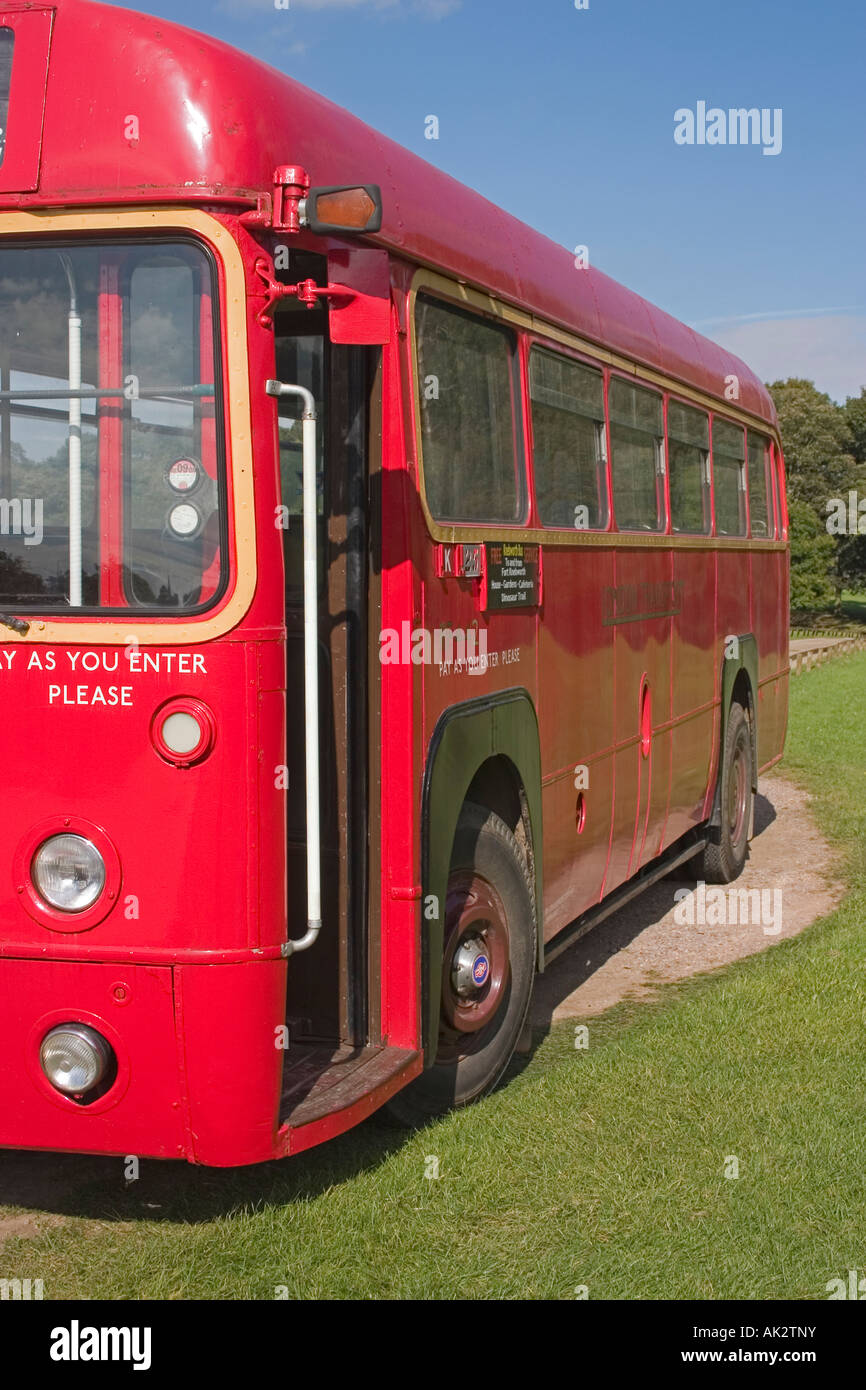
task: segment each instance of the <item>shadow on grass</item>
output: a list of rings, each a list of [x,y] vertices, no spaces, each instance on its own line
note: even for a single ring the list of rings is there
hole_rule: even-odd
[[[532,1046],[524,1056],[531,1056],[550,1031],[554,1010],[591,977],[611,958],[623,950],[675,907],[677,889],[694,887],[694,880],[684,876],[682,867],[647,889],[639,896],[603,921],[553,963],[544,976],[544,985],[533,1011]],[[756,799],[754,833],[755,840],[776,820],[776,811],[767,796],[759,793]]]
[[[375,1169],[405,1145],[409,1133],[386,1126],[374,1118],[331,1142],[296,1157],[235,1169],[204,1168],[178,1161],[140,1160],[138,1181],[125,1181],[125,1158],[9,1150],[0,1150],[0,1200],[3,1204],[58,1215],[112,1222],[154,1221],[158,1222],[201,1223],[244,1210],[309,1201],[330,1188]]]

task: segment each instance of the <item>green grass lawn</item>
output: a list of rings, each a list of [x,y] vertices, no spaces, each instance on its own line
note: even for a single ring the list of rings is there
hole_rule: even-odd
[[[866,595],[862,592],[854,593],[845,590],[842,595],[841,608],[846,617],[853,622],[861,624],[866,623]]]
[[[144,1162],[140,1181],[125,1188],[121,1161],[32,1154],[26,1161],[40,1186],[56,1181],[55,1220],[32,1239],[9,1239],[0,1253],[0,1276],[42,1277],[47,1298],[273,1298],[279,1285],[298,1298],[573,1298],[583,1284],[592,1298],[826,1298],[825,1283],[854,1267],[866,1274],[866,737],[866,654],[857,654],[794,679],[786,771],[813,794],[820,824],[847,855],[852,890],[839,910],[798,937],[711,976],[666,989],[659,1003],[622,1006],[589,1025],[589,1050],[575,1051],[573,1024],[557,1026],[513,1067],[509,1083],[482,1104],[407,1137],[376,1121],[298,1159],[231,1173]],[[728,1156],[739,1159],[739,1178],[725,1178]],[[22,1160],[0,1154],[0,1196],[7,1164]]]

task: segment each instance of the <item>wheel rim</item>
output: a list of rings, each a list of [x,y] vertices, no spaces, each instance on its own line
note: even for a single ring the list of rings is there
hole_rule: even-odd
[[[728,781],[728,818],[731,843],[738,845],[745,833],[749,793],[749,771],[745,738],[741,738],[737,743],[731,763]]]
[[[451,875],[448,886],[442,980],[441,1021],[437,1061],[453,1062],[483,1046],[495,1025],[510,985],[510,939],[504,907],[494,886],[482,876],[470,870],[460,870]]]

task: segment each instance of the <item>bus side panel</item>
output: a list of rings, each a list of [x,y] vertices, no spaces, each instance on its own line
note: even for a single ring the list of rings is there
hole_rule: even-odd
[[[544,605],[539,631],[539,715],[543,780],[545,939],[549,939],[600,898],[609,851],[613,792],[613,626],[603,624],[603,589],[613,586],[614,562],[613,549],[547,546],[544,551]],[[585,819],[581,833],[577,827],[577,799],[582,791]]]
[[[423,593],[422,626],[430,656],[423,664],[425,747],[442,713],[451,706],[518,685],[528,690],[535,700],[537,619],[535,608],[485,614],[480,611],[476,581],[435,577],[432,573],[434,542],[428,540]],[[468,665],[459,655],[461,648],[470,653],[479,649],[480,633],[485,635],[487,646],[487,661],[478,660]],[[436,662],[437,653],[454,659]],[[451,629],[458,639],[448,638],[447,629]],[[415,641],[416,651],[421,651],[419,635]]]
[[[745,636],[751,632],[751,606],[749,590],[749,575],[748,552],[738,549],[721,548],[715,552],[717,569],[716,648],[720,660],[724,659],[726,639],[733,636]]]
[[[760,767],[777,757],[784,743],[786,702],[784,685],[786,680],[787,654],[785,647],[787,632],[786,614],[780,597],[785,591],[784,572],[785,552],[755,547],[750,554],[752,584],[752,626],[757,639],[759,660],[758,737],[758,758]]]
[[[674,617],[671,649],[673,742],[671,796],[664,842],[665,848],[701,822],[713,757],[715,731],[715,704],[719,687],[719,676],[714,627],[716,571],[711,552],[694,549],[676,549],[674,553],[674,575],[677,612]]]
[[[614,826],[610,860],[605,888],[608,893],[659,852],[665,824],[670,784],[670,730],[671,687],[670,656],[671,616],[652,616],[661,602],[669,609],[672,590],[671,551],[641,546],[633,551],[617,550],[615,570],[615,737],[617,746],[614,797]],[[649,754],[645,757],[640,745],[642,690],[649,687],[652,734]]]

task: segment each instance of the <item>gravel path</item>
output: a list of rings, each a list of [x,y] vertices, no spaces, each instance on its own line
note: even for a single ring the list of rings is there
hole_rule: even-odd
[[[675,920],[676,890],[695,889],[695,883],[679,878],[666,878],[605,921],[561,956],[537,979],[532,1008],[532,1024],[545,1025],[553,1020],[594,1016],[625,998],[652,998],[656,984],[685,978],[764,950],[782,938],[796,935],[816,919],[832,911],[845,891],[834,875],[834,855],[811,818],[803,792],[779,776],[763,778],[756,811],[755,834],[744,873],[732,888],[765,890],[766,925],[781,920],[781,931],[767,935],[761,925],[681,925]]]

